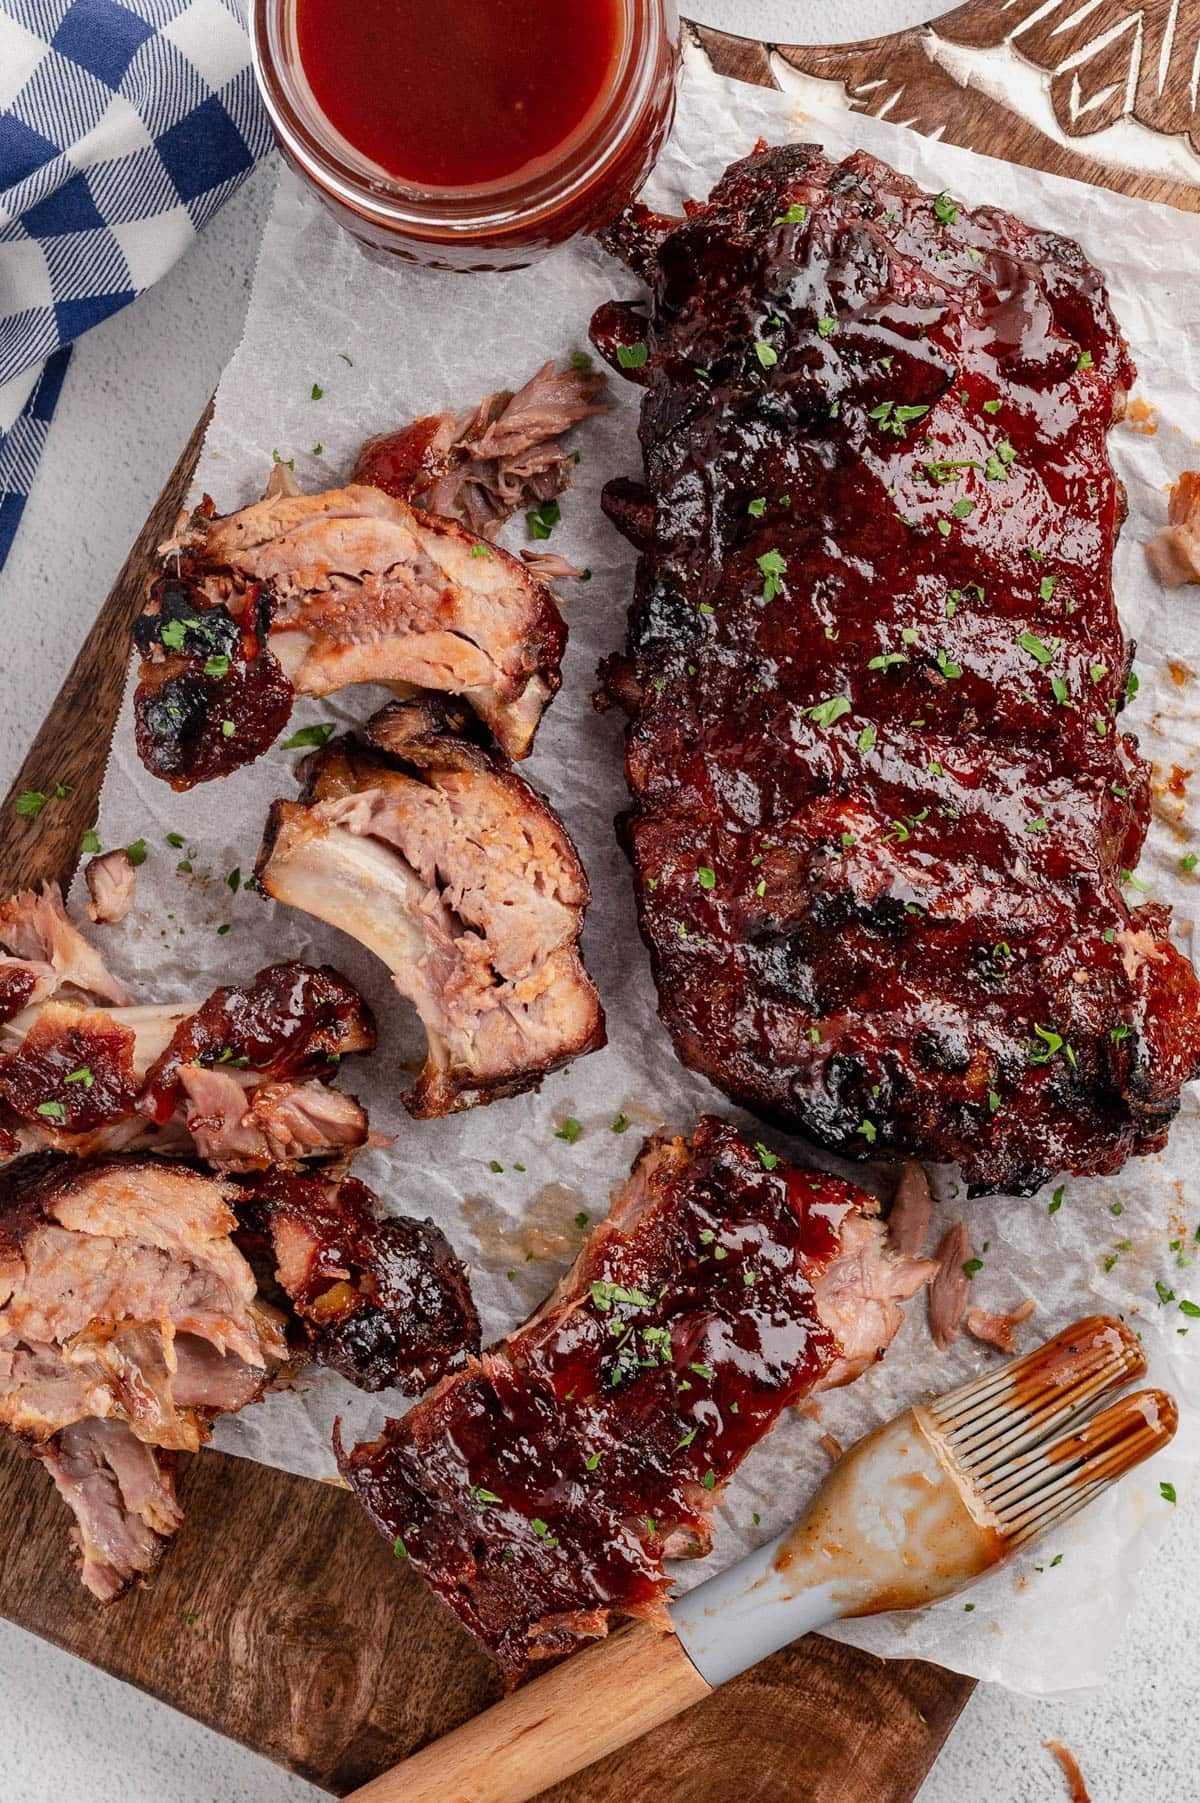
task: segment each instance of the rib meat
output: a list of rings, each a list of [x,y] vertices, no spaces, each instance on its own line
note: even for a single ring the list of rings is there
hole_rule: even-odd
[[[889,1252],[873,1199],[838,1179],[789,1167],[711,1116],[703,1118],[693,1138],[650,1141],[613,1208],[547,1304],[521,1329],[385,1429],[379,1441],[339,1452],[340,1467],[368,1512],[514,1679],[528,1662],[604,1634],[610,1612],[659,1616],[668,1582],[663,1559],[708,1550],[712,1508],[741,1460],[789,1405],[818,1389],[850,1380],[884,1351],[902,1319],[898,1304],[928,1279],[933,1266]]]
[[[131,1005],[63,911],[57,891],[47,898],[25,893],[6,905],[9,942],[49,952],[42,929],[53,923],[59,968],[38,958],[0,962],[0,1160],[45,1147],[82,1156],[149,1146],[160,1152],[193,1152],[222,1169],[239,1170],[351,1152],[368,1140],[368,1118],[354,1098],[327,1086],[342,1056],[374,1046],[374,1025],[357,991],[334,970],[287,962],[260,970],[252,984],[221,987],[202,1004]],[[122,997],[123,1005],[97,1007],[91,998],[101,992]],[[21,927],[33,915],[39,933]]]
[[[307,761],[304,800],[273,804],[257,866],[259,884],[268,894],[347,931],[387,963],[398,989],[415,1004],[429,1039],[426,1065],[404,1102],[414,1116],[436,1116],[536,1087],[546,1073],[604,1043],[603,1009],[577,949],[590,889],[564,828],[543,799],[502,761],[448,730],[436,705],[395,703],[367,729],[373,743],[337,740]]]
[[[289,1298],[313,1357],[366,1391],[394,1386],[415,1395],[480,1351],[480,1328],[464,1267],[435,1223],[396,1216],[381,1219],[377,1199],[367,1187],[349,1176],[337,1182],[275,1170],[245,1189],[238,1211],[244,1224],[270,1239],[277,1280]]]
[[[1150,817],[1148,769],[1117,718],[1134,683],[1112,592],[1112,555],[1125,504],[1105,444],[1134,372],[1099,276],[1074,244],[987,206],[971,212],[858,152],[836,167],[811,145],[764,151],[734,166],[682,223],[635,211],[613,230],[611,245],[649,284],[648,304],[602,306],[591,329],[599,349],[645,390],[641,426],[646,484],[610,483],[605,508],[641,550],[626,656],[609,662],[605,694],[632,712],[625,762],[634,805],[624,824],[664,1018],[681,1058],[748,1106],[851,1156],[897,1152],[959,1162],[974,1190],[1032,1191],[1055,1171],[1106,1172],[1163,1145],[1184,1084],[1200,1071],[1200,987],[1169,939],[1166,908],[1126,906],[1120,872],[1135,867]]]
[[[208,1437],[213,1419],[255,1400],[286,1355],[281,1318],[257,1299],[254,1275],[234,1244],[230,1186],[184,1167],[145,1157],[80,1161],[44,1154],[20,1160],[0,1173],[0,1421],[33,1447],[76,1515],[83,1581],[101,1600],[110,1600],[136,1575],[150,1571],[181,1518],[172,1492],[170,1453],[195,1449]]]
[[[274,492],[230,517],[215,517],[208,502],[191,516],[172,547],[171,572],[155,585],[134,634],[143,659],[135,704],[138,752],[147,768],[181,790],[254,760],[272,743],[289,715],[293,693],[319,697],[353,684],[378,684],[406,696],[424,690],[462,697],[514,759],[527,756],[543,711],[559,686],[566,630],[552,592],[518,559],[453,520],[422,513],[376,486],[359,483],[315,495]]]

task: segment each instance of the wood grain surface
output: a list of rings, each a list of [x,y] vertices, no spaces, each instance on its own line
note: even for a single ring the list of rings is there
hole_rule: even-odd
[[[352,1790],[497,1697],[494,1669],[372,1528],[345,1491],[209,1452],[185,1462],[178,1485],[186,1522],[151,1586],[102,1611],[77,1584],[67,1546],[67,1518],[45,1478],[4,1437],[0,1456],[0,1614],[160,1698],[338,1794]],[[1135,120],[1140,134],[1170,133],[1172,147],[1200,145],[1192,68],[1200,33],[1200,0],[1098,1],[1091,9],[1040,0],[976,0],[925,29],[853,46],[778,49],[793,68],[828,80],[830,96],[991,153],[1192,208],[1200,195],[1187,179],[1135,170],[1104,153],[1105,133]],[[811,1635],[609,1761],[544,1794],[541,1803],[900,1803],[910,1803],[972,1689],[972,1681],[916,1661],[885,1662]],[[129,624],[138,607],[149,560],[181,506],[208,420],[198,424],[0,811],[0,893],[47,876],[66,882],[94,814],[125,674]],[[1014,41],[1052,99],[1055,132],[1040,128],[1008,94],[1002,101],[954,74],[977,52],[1004,52]],[[763,85],[772,83],[771,46],[695,30],[720,72]],[[14,815],[14,797],[24,790],[52,791],[57,782],[70,790],[30,821]],[[940,54],[944,44],[963,50],[965,61]]]

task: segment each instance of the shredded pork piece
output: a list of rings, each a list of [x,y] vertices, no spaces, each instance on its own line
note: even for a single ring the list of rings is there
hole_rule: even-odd
[[[888,1217],[889,1240],[895,1250],[909,1256],[920,1256],[927,1242],[932,1214],[932,1196],[928,1179],[923,1167],[913,1159],[904,1163]]]
[[[1145,548],[1152,568],[1164,586],[1171,588],[1200,583],[1200,472],[1186,471],[1172,488],[1167,524]]]
[[[399,431],[370,440],[361,451],[350,480],[381,487],[386,493],[418,504],[428,512],[456,519],[479,535],[493,541],[503,522],[519,509],[532,508],[556,496],[569,485],[574,458],[558,441],[562,434],[587,417],[608,410],[605,374],[569,367],[559,372],[551,359],[516,393],[506,390],[485,397],[476,408],[457,415],[447,413],[420,419]]]
[[[929,1317],[932,1336],[939,1351],[958,1340],[961,1323],[968,1304],[970,1278],[963,1267],[973,1258],[968,1231],[963,1222],[958,1222],[946,1230],[939,1245],[937,1255],[937,1271],[929,1290]]]
[[[40,894],[25,889],[0,905],[0,942],[18,959],[53,966],[58,987],[121,1006],[130,999],[122,985],[107,971],[100,956],[68,919],[58,884],[44,884]]]
[[[1016,1351],[1015,1329],[1031,1317],[1036,1309],[1036,1302],[1031,1298],[1025,1301],[1014,1311],[1008,1314],[996,1313],[973,1307],[966,1314],[965,1323],[967,1330],[973,1337],[1010,1355]]]
[[[126,850],[119,848],[89,860],[83,872],[90,899],[87,905],[87,915],[93,923],[116,924],[124,919],[133,905],[136,885],[136,869]]]

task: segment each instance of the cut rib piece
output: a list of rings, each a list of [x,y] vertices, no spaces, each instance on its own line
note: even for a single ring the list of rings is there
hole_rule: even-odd
[[[590,895],[584,872],[564,829],[544,799],[501,761],[442,727],[441,711],[429,704],[394,704],[369,727],[374,745],[339,739],[307,761],[304,800],[273,804],[255,874],[266,893],[351,933],[388,965],[398,989],[415,1004],[428,1036],[428,1060],[405,1105],[415,1116],[435,1116],[537,1087],[544,1074],[605,1043],[600,1000],[579,956],[578,941]]]
[[[510,389],[486,396],[476,408],[460,414],[445,413],[416,420],[403,429],[371,439],[362,448],[350,482],[373,485],[432,514],[457,520],[474,533],[492,540],[505,520],[518,509],[542,504],[569,487],[575,459],[557,440],[575,424],[609,408],[602,396],[608,377],[572,366],[558,372],[551,359],[515,395]]]
[[[134,903],[136,887],[136,868],[127,851],[122,847],[89,859],[84,874],[89,896],[87,911],[89,919],[95,924],[117,924],[126,917]]]
[[[338,1450],[340,1467],[368,1512],[513,1679],[527,1663],[604,1634],[610,1612],[659,1616],[667,1587],[664,1558],[708,1550],[712,1508],[738,1464],[788,1406],[819,1389],[850,1380],[885,1349],[900,1322],[899,1303],[930,1277],[933,1266],[888,1252],[873,1198],[836,1178],[793,1168],[750,1147],[731,1126],[705,1116],[691,1139],[652,1140],[569,1274],[532,1320],[459,1376],[447,1380],[374,1443]]]
[[[159,1466],[152,1448],[195,1450],[208,1436],[215,1417],[255,1399],[287,1355],[280,1316],[257,1299],[254,1275],[232,1240],[231,1188],[182,1166],[145,1157],[80,1161],[45,1154],[18,1161],[0,1173],[0,1422],[33,1445],[76,1517],[83,1581],[101,1600],[111,1600],[135,1574],[150,1570],[179,1520],[167,1467]]]
[[[1055,1171],[1106,1172],[1163,1145],[1184,1084],[1200,1072],[1200,985],[1169,939],[1167,910],[1126,906],[1120,872],[1136,865],[1150,815],[1148,769],[1119,725],[1132,659],[1113,604],[1112,555],[1125,504],[1105,444],[1134,372],[1099,276],[1075,245],[988,207],[971,212],[858,152],[836,167],[813,146],[788,146],[737,163],[682,223],[635,212],[611,233],[611,244],[650,285],[648,305],[602,307],[591,328],[601,352],[645,390],[640,433],[647,481],[610,483],[605,508],[641,551],[626,654],[606,667],[606,698],[631,711],[625,762],[634,805],[624,824],[663,1016],[681,1058],[749,1107],[852,1157],[894,1152],[959,1163],[973,1190],[1033,1191]]]
[[[566,630],[551,590],[519,560],[453,521],[425,514],[374,486],[360,483],[314,495],[275,491],[230,517],[213,517],[210,502],[193,514],[171,547],[172,575],[157,583],[134,631],[143,659],[136,703],[138,753],[147,768],[181,790],[250,762],[270,746],[290,713],[292,693],[319,697],[354,684],[376,684],[406,695],[426,691],[462,697],[514,759],[527,756],[542,713],[559,686]]]
[[[275,1170],[245,1189],[238,1211],[245,1224],[271,1240],[277,1279],[291,1301],[313,1356],[364,1390],[377,1391],[390,1385],[417,1394],[479,1352],[480,1330],[466,1271],[437,1225],[401,1216],[381,1218],[377,1198],[353,1177],[334,1182]]]
[[[343,1056],[374,1047],[374,1024],[357,991],[336,972],[288,962],[261,970],[251,984],[221,987],[204,1003],[97,1007],[59,997],[59,973],[50,965],[8,959],[0,972],[0,988],[16,1011],[0,1007],[0,1160],[45,1147],[82,1156],[147,1147],[159,1152],[195,1153],[223,1170],[259,1169],[271,1163],[345,1155],[368,1142],[368,1118],[354,1098],[326,1086]],[[77,944],[64,970],[100,982],[78,948],[94,957],[82,936],[61,917]],[[61,995],[69,997],[79,984],[63,981]]]

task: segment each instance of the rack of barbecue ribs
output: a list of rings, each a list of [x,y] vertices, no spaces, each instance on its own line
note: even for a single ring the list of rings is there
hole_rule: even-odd
[[[573,462],[558,435],[604,406],[604,375],[547,364],[519,391],[491,394],[467,413],[430,416],[365,444],[348,486],[310,495],[300,493],[286,465],[277,463],[263,500],[220,518],[208,498],[180,523],[133,633],[142,661],[134,704],[138,753],[147,769],[181,790],[241,767],[267,751],[288,720],[295,694],[319,698],[356,683],[381,684],[405,695],[429,692],[461,697],[514,759],[527,756],[542,713],[559,686],[566,630],[551,588],[525,563],[491,541],[515,507],[546,501],[568,485]]]
[[[265,968],[248,984],[223,986],[201,1003],[134,1004],[67,914],[56,886],[38,893],[25,890],[0,905],[0,941],[10,955],[0,956],[0,1161],[46,1147],[83,1156],[139,1148],[196,1155],[224,1170],[249,1170],[296,1160],[349,1156],[368,1141],[367,1116],[354,1097],[329,1086],[342,1057],[374,1048],[374,1023],[357,990],[335,971],[288,961]]]
[[[1053,1172],[1102,1173],[1163,1146],[1184,1085],[1200,1071],[1200,987],[1170,939],[1165,906],[1128,906],[1121,886],[1137,862],[1150,817],[1149,770],[1119,718],[1137,683],[1114,603],[1111,560],[1125,505],[1105,444],[1135,373],[1099,276],[1075,244],[987,206],[971,212],[859,152],[835,166],[814,146],[763,150],[732,167],[682,222],[634,209],[610,232],[609,245],[648,285],[646,301],[603,305],[592,320],[592,340],[621,375],[641,386],[644,483],[610,482],[604,507],[641,552],[625,654],[607,662],[602,699],[629,711],[625,764],[633,805],[622,823],[664,1019],[681,1059],[756,1112],[850,1156],[909,1154],[959,1163],[974,1191],[1032,1192]]]
[[[713,1117],[702,1118],[693,1137],[649,1141],[621,1193],[554,1294],[528,1323],[386,1427],[378,1441],[338,1450],[341,1470],[374,1520],[514,1680],[531,1659],[557,1654],[605,1633],[610,1613],[660,1616],[668,1587],[663,1560],[707,1552],[712,1511],[738,1464],[788,1407],[816,1391],[853,1380],[884,1351],[903,1319],[898,1305],[932,1276],[934,1264],[889,1251],[873,1198],[835,1177],[791,1167]]]
[[[561,823],[542,797],[501,758],[464,738],[442,704],[429,702],[394,702],[368,724],[365,739],[339,738],[303,762],[304,798],[273,803],[256,869],[259,885],[269,896],[312,914],[357,938],[388,965],[398,990],[415,1004],[428,1038],[428,1055],[419,1079],[403,1100],[414,1117],[438,1116],[537,1087],[545,1073],[604,1044],[604,1011],[577,949],[590,891],[584,871]]]

